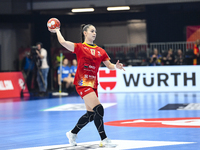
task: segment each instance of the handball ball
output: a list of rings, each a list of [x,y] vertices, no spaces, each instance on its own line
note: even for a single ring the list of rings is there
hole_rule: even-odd
[[[49,19],[47,23],[47,27],[50,29],[53,29],[60,28],[60,21],[56,18],[52,18],[50,19]]]

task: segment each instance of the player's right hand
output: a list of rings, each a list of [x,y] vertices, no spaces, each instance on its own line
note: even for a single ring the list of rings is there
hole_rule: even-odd
[[[53,33],[55,33],[60,30],[60,28],[54,29],[52,29],[48,28],[49,31]]]

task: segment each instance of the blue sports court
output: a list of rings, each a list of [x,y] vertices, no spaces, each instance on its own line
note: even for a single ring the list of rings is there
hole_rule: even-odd
[[[200,150],[200,0],[0,0],[0,135],[0,150]],[[117,146],[113,148],[105,147],[99,147],[100,140],[106,137],[101,127],[101,120],[97,118],[99,134],[94,123],[90,122],[78,133],[77,146],[70,146],[66,133],[74,128],[79,118],[86,113],[84,101],[75,90],[74,85],[89,86],[95,89],[98,83],[99,99],[104,108],[104,124],[107,137]],[[95,115],[102,118],[103,109],[100,105],[100,112],[96,107]],[[92,89],[80,89],[79,94],[83,96]],[[96,100],[94,104],[99,104],[94,94],[90,99]],[[83,118],[90,120],[92,115]],[[58,95],[63,92],[68,93],[67,95]],[[125,71],[121,70],[123,65]],[[85,123],[80,123],[81,127]]]
[[[199,112],[200,108],[199,92],[172,93],[167,92],[165,93],[106,93],[100,93],[99,98],[105,109],[104,123],[110,123],[113,125],[105,125],[105,129],[109,138],[115,143],[119,145],[115,148],[99,148],[98,146],[100,138],[93,122],[90,123],[79,132],[77,141],[78,145],[77,147],[70,146],[66,137],[65,133],[73,128],[80,116],[85,113],[85,110],[83,100],[77,95],[62,97],[56,97],[50,96],[41,99],[37,98],[25,99],[1,99],[0,104],[0,149],[5,150],[62,150],[75,149],[79,150],[100,149],[116,149],[121,150],[125,149],[166,150],[198,150],[200,147],[200,136],[199,132],[200,122]],[[118,121],[118,123],[114,122],[110,121]]]

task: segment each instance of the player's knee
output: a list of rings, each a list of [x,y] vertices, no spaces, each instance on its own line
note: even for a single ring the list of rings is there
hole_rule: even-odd
[[[88,119],[89,123],[90,122],[94,120],[94,112],[88,111],[87,110],[86,114],[83,115],[84,117]]]
[[[96,106],[93,108],[93,109],[95,113],[95,116],[101,118],[103,118],[104,114],[104,109],[102,105],[100,104]]]
[[[88,115],[89,119],[88,117],[89,122],[93,121],[94,119],[94,112],[87,111]]]

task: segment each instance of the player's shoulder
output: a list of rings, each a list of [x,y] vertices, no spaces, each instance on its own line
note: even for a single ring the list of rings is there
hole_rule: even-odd
[[[97,50],[101,52],[106,53],[106,52],[103,48],[98,46],[97,49]]]
[[[75,46],[81,47],[79,46],[83,46],[83,43],[75,43],[74,42]]]
[[[83,45],[83,43],[74,43],[78,45]]]
[[[99,46],[96,47],[100,50],[106,51],[101,47]]]

